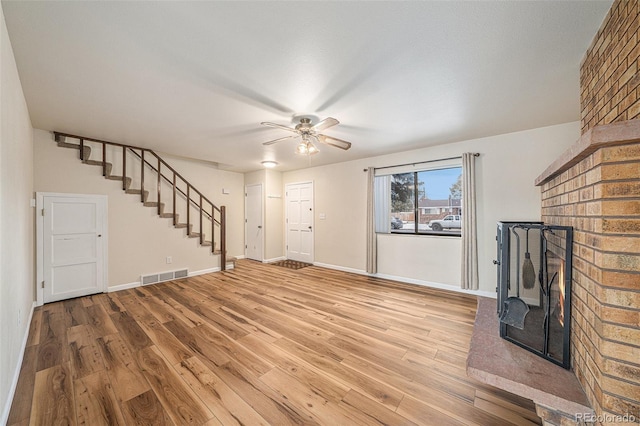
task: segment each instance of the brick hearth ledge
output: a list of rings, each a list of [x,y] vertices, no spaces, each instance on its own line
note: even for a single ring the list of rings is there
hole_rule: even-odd
[[[478,306],[469,355],[467,359],[467,375],[482,382],[532,400],[538,407],[538,414],[544,417],[545,424],[566,424],[567,420],[575,421],[595,414],[575,375],[570,371],[562,368],[500,337],[498,319],[496,311],[496,300],[478,296]]]

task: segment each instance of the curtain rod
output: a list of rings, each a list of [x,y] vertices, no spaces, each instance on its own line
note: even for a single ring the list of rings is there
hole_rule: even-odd
[[[374,170],[381,170],[383,169],[399,167],[415,165],[420,164],[424,164],[443,161],[458,159],[462,159],[462,156],[458,156],[454,157],[451,157],[433,160],[429,160],[418,162],[408,163],[389,166],[377,167],[374,168]],[[473,153],[474,157],[477,157],[481,154],[477,153]],[[364,173],[368,171],[368,169],[363,169]]]

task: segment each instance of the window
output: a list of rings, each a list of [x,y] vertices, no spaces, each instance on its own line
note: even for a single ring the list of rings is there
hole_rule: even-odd
[[[377,232],[386,232],[406,234],[431,234],[460,236],[462,208],[461,202],[462,188],[462,168],[457,166],[445,168],[398,173],[376,177],[376,214]],[[383,221],[389,223],[386,227]]]

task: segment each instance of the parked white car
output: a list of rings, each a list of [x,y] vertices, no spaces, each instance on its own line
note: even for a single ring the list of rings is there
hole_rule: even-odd
[[[440,231],[444,229],[461,229],[461,215],[448,215],[444,218],[439,220],[434,220],[430,221],[428,225],[432,230],[436,231]]]

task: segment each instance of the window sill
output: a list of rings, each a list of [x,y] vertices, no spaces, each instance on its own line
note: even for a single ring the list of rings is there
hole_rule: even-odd
[[[380,235],[393,235],[416,236],[429,236],[448,237],[461,238],[461,234],[454,231],[433,231],[416,233],[414,232],[406,232],[394,230],[389,233],[377,233]]]

